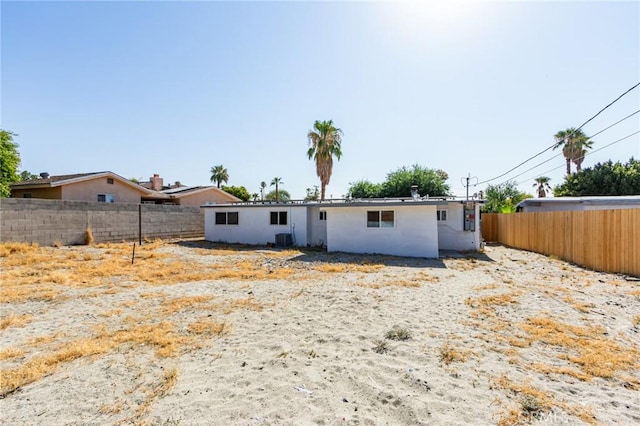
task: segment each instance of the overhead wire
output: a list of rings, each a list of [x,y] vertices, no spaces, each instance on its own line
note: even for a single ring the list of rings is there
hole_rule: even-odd
[[[530,161],[557,146],[558,144],[556,141],[555,143],[546,148],[538,153],[528,158],[514,167],[503,173],[493,178],[478,182],[475,186],[493,181],[502,177],[506,175]],[[576,132],[580,130],[599,115],[618,101],[627,94],[633,90],[637,87],[640,86],[640,82],[639,82],[633,86],[619,96],[578,127],[572,133]]]
[[[592,136],[589,137],[590,139],[602,133],[620,123],[628,119],[636,114],[640,113],[640,110],[638,110],[630,114],[596,133]],[[510,178],[509,180],[513,180],[534,169],[562,155],[562,153],[559,153],[546,160],[541,162],[519,174]],[[591,152],[596,152],[602,149],[611,145],[610,144]],[[590,154],[586,154],[585,157],[588,155]],[[626,137],[622,139],[623,141]]]
[[[632,133],[626,136],[599,148],[590,152],[586,153],[584,157],[588,156],[609,147],[615,144],[623,141],[639,133],[640,133],[640,130]],[[546,174],[559,169],[566,166],[564,164],[559,166],[558,166],[546,171],[539,174],[535,175],[535,177],[525,179],[525,180],[534,179],[542,176]],[[550,159],[544,162],[547,162],[557,157],[556,155]],[[524,172],[519,175],[515,177],[517,177],[525,173]],[[544,163],[539,164],[545,164]]]

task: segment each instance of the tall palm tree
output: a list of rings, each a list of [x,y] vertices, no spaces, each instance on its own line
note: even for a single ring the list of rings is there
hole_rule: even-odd
[[[278,202],[279,200],[279,185],[280,185],[284,184],[281,177],[274,177],[271,182],[271,186],[274,186],[275,184],[275,201]]]
[[[307,154],[309,159],[314,159],[316,164],[316,171],[321,183],[321,200],[325,200],[325,190],[330,181],[333,165],[333,155],[339,160],[342,154],[341,147],[342,137],[343,133],[342,130],[334,126],[332,120],[324,121],[320,121],[316,120],[312,129],[308,134],[309,147]]]
[[[549,184],[550,178],[545,176],[540,176],[542,177],[535,178],[535,182],[537,182],[533,184],[533,187],[537,187],[538,197],[542,198],[546,197],[547,191],[551,191],[551,188]]]
[[[581,166],[588,149],[592,148],[593,142],[582,131],[574,128],[570,128],[557,132],[555,136],[556,143],[552,149],[556,149],[562,147],[562,152],[565,158],[566,164],[566,171],[567,175],[571,175],[571,161],[576,165],[576,171],[581,171]]]
[[[222,182],[228,183],[229,175],[227,169],[223,165],[219,165],[211,168],[210,172],[211,176],[210,180],[217,183],[217,187],[220,188]]]
[[[265,181],[262,181],[260,184],[260,186],[261,200],[264,201],[264,191],[267,185]]]

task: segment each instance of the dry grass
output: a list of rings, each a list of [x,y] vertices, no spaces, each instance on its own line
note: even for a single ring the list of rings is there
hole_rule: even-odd
[[[164,300],[162,303],[162,309],[165,314],[172,314],[176,312],[181,310],[201,308],[203,307],[202,305],[209,301],[213,299],[213,296],[207,296],[202,295],[198,296],[186,296]]]
[[[439,356],[439,360],[446,365],[448,365],[454,362],[464,362],[468,360],[473,353],[470,351],[457,349],[450,345],[449,342],[445,342],[443,346],[439,348],[438,352]]]
[[[509,426],[523,424],[528,424],[537,419],[544,420],[544,414],[550,412],[552,408],[556,407],[575,417],[579,418],[584,422],[588,424],[595,424],[595,418],[589,407],[581,405],[572,405],[562,401],[558,401],[551,393],[543,391],[534,387],[530,383],[516,384],[504,375],[493,380],[492,387],[506,390],[517,399],[518,404],[517,408],[511,408],[503,412],[500,417],[497,424],[501,426]]]
[[[477,298],[467,298],[464,303],[474,308],[481,308],[491,306],[504,306],[519,303],[517,298],[521,293],[509,293],[476,297]]]
[[[14,348],[7,348],[0,350],[0,361],[8,359],[12,359],[20,357],[26,354],[26,351],[22,349]]]
[[[77,248],[61,249],[45,248],[21,243],[8,243],[0,244],[1,266],[3,270],[3,279],[6,283],[0,296],[0,302],[9,303],[17,303],[32,300],[49,301],[61,297],[66,287],[80,287],[109,285],[115,280],[121,283],[168,284],[209,280],[263,280],[286,279],[295,272],[289,268],[281,268],[273,269],[247,261],[243,261],[223,265],[181,261],[157,250],[163,248],[163,243],[158,241],[137,248],[135,264],[131,264],[131,247],[128,243],[116,244],[98,244],[92,246],[93,252],[80,254]],[[38,264],[38,270],[33,269],[33,264]],[[110,291],[118,291],[114,288]]]
[[[21,315],[10,315],[1,319],[0,320],[0,330],[3,330],[9,327],[21,327],[29,323],[33,320],[33,316],[26,314]]]
[[[563,349],[569,353],[559,357],[580,367],[582,374],[571,374],[584,380],[594,377],[611,378],[615,376],[618,371],[632,371],[640,367],[640,353],[636,347],[625,347],[616,341],[607,337],[601,327],[582,327],[563,323],[547,317],[532,317],[517,327],[528,334],[526,338],[531,344],[542,343]]]
[[[189,332],[194,334],[203,335],[222,336],[228,334],[229,328],[224,322],[220,323],[212,320],[201,320],[192,323],[188,325]]]
[[[86,245],[91,245],[94,241],[94,237],[92,231],[93,230],[89,227],[87,227],[85,231],[84,241]]]
[[[368,273],[373,273],[378,272],[384,269],[384,265],[378,264],[363,264],[341,263],[324,263],[319,265],[314,266],[313,269],[320,272],[329,273],[349,273],[353,272]]]

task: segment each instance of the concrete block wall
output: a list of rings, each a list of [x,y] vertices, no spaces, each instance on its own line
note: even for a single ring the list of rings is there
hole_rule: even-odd
[[[64,245],[84,244],[87,226],[91,229],[95,242],[109,242],[138,239],[139,217],[141,217],[143,238],[173,238],[204,237],[204,215],[200,207],[171,205],[147,205],[33,199],[3,198],[0,202],[0,241],[34,242],[44,246],[58,242]]]

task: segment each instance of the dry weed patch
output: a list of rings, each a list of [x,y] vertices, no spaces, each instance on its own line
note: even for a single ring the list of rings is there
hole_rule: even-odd
[[[27,314],[21,315],[10,315],[1,319],[0,320],[0,330],[3,330],[9,327],[20,327],[31,322],[33,318],[32,316]]]
[[[443,346],[439,348],[438,352],[439,356],[439,360],[446,365],[448,365],[454,362],[464,362],[468,360],[472,354],[472,352],[467,350],[463,350],[457,349],[450,345],[449,342],[445,342]]]
[[[314,270],[321,272],[332,273],[355,272],[368,273],[372,273],[377,272],[384,269],[384,265],[378,264],[362,264],[340,263],[324,263],[313,267]]]
[[[212,320],[201,320],[192,323],[188,325],[188,331],[194,334],[205,335],[213,335],[220,336],[228,334],[229,328],[224,322],[220,323]]]
[[[603,333],[603,329],[599,327],[584,327],[565,324],[546,317],[534,317],[519,325],[518,328],[527,333],[527,339],[533,343],[538,342],[568,350],[570,354],[559,357],[578,365],[582,370],[583,375],[573,374],[572,375],[583,379],[595,377],[609,378],[614,377],[618,371],[632,371],[640,367],[640,353],[636,347],[625,347],[613,340],[606,337]]]
[[[595,424],[595,418],[591,411],[588,407],[571,405],[561,401],[557,401],[552,394],[540,390],[532,386],[528,383],[522,384],[516,384],[503,375],[499,378],[493,380],[493,387],[506,390],[513,396],[517,398],[518,404],[518,408],[512,408],[501,414],[498,425],[507,426],[529,423],[533,420],[543,418],[544,414],[550,412],[553,407],[557,407],[569,414],[579,418],[586,423],[591,424]]]
[[[213,299],[213,296],[199,295],[201,296],[185,296],[162,301],[163,311],[166,314],[172,314],[180,310],[191,309],[202,307],[201,305]]]
[[[17,358],[22,356],[27,352],[22,349],[12,348],[7,348],[0,350],[0,361],[4,360],[9,359]]]

